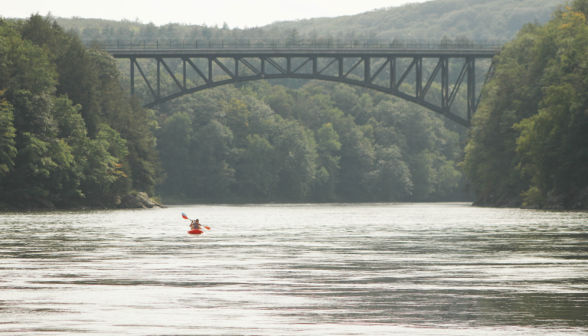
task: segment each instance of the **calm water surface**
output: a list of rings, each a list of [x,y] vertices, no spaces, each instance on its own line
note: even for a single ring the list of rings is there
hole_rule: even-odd
[[[466,204],[423,204],[179,206],[155,210],[87,211],[0,214],[0,333],[23,335],[113,334],[126,335],[548,335],[588,334],[588,212],[551,212],[534,210],[474,208]],[[189,222],[179,216],[183,212],[213,228],[202,238],[187,235]]]

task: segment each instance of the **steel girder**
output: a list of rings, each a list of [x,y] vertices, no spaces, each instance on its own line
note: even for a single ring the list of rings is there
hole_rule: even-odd
[[[481,94],[476,97],[476,83],[475,60],[481,58],[490,59],[496,54],[497,50],[427,50],[417,51],[347,50],[309,51],[301,50],[269,51],[239,50],[229,51],[225,49],[216,51],[212,50],[180,51],[166,50],[123,50],[110,51],[115,58],[130,58],[131,95],[135,93],[135,69],[137,69],[154,99],[144,106],[148,108],[184,95],[228,84],[263,79],[276,79],[293,78],[326,80],[364,87],[389,94],[417,104],[442,115],[464,126],[469,127],[471,119],[477,108]],[[467,110],[465,118],[451,112],[451,107],[464,80],[466,84]],[[156,79],[149,79],[136,60],[140,58],[156,59]],[[440,104],[433,103],[425,99],[432,84],[440,76],[441,90]],[[176,85],[176,92],[161,96],[161,79],[164,70]],[[450,59],[454,59],[463,64],[455,82],[450,82]],[[182,63],[181,81],[176,75],[164,59],[176,59]],[[202,83],[191,87],[187,86],[188,69],[192,69]],[[409,77],[414,80],[414,93],[410,94],[400,88]],[[436,66],[427,68],[427,79],[423,73],[423,59],[431,59]],[[404,60],[405,65],[410,62],[404,70],[397,64],[399,60]],[[390,74],[382,80],[382,73]],[[485,79],[493,68],[491,64]],[[232,65],[227,65],[227,60],[231,60]]]

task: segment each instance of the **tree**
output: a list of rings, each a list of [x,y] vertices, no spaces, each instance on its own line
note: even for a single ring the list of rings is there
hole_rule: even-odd
[[[180,197],[186,197],[187,190],[185,189],[190,180],[190,176],[193,170],[192,163],[194,160],[192,153],[191,140],[194,132],[192,128],[192,123],[189,115],[184,112],[177,112],[167,119],[157,134],[158,140],[158,147],[163,168],[166,173],[165,181],[160,190],[167,195],[180,195]]]
[[[585,96],[588,73],[585,66],[585,58],[581,56],[588,51],[588,27],[585,16],[586,0],[576,0],[569,7],[556,11],[552,20],[544,26],[526,25],[512,42],[507,45],[499,57],[499,63],[494,78],[489,84],[486,97],[473,120],[473,127],[463,166],[474,187],[480,203],[517,205],[567,207],[581,206],[583,190],[588,186],[585,169],[588,163],[588,154],[585,148],[588,143],[585,128],[588,123],[586,112],[588,106]]]
[[[334,129],[332,124],[328,123],[322,126],[316,133],[318,158],[317,165],[318,169],[316,173],[316,180],[314,190],[314,196],[317,201],[332,201],[336,200],[336,187],[339,182],[338,178],[339,172],[339,164],[340,158],[337,154],[341,148],[341,144],[339,141],[339,136]]]
[[[399,147],[393,146],[386,148],[378,146],[376,150],[376,156],[374,162],[374,169],[367,177],[366,181],[373,193],[372,199],[383,201],[401,201],[411,194],[412,184],[410,172],[406,163],[402,160],[402,156]]]
[[[14,139],[16,134],[12,123],[13,119],[12,106],[2,98],[0,100],[0,180],[11,171],[14,166],[13,158],[15,157],[17,152]],[[2,96],[3,92],[0,92],[0,97]]]
[[[247,148],[242,151],[237,169],[237,182],[241,194],[248,199],[253,200],[273,200],[277,190],[277,184],[279,180],[277,165],[278,165],[276,148],[270,144],[269,141],[256,134],[246,136]]]
[[[4,96],[0,104],[0,193],[2,201],[23,206],[54,203],[60,206],[86,201],[91,203],[106,197],[119,196],[133,189],[152,193],[160,173],[157,154],[154,149],[155,141],[152,131],[157,125],[151,112],[142,108],[137,101],[126,97],[119,84],[121,74],[114,59],[104,52],[87,50],[76,35],[66,32],[59,26],[34,14],[30,19],[14,22],[0,20],[0,84]]]

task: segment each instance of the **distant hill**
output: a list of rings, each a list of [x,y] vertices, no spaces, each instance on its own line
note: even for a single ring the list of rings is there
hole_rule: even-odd
[[[557,6],[566,2],[562,0],[437,0],[375,10],[361,14],[331,18],[321,18],[282,22],[276,22],[263,28],[270,29],[274,28],[284,30],[296,28],[301,34],[310,34],[313,30],[323,34],[327,32],[336,37],[358,37],[391,39],[396,37],[406,39],[439,39],[446,35],[453,38],[464,36],[471,39],[511,39],[525,23],[532,22],[546,23]]]
[[[172,23],[162,26],[134,21],[116,21],[96,19],[70,18],[55,18],[58,24],[68,30],[74,30],[84,39],[164,39],[175,38],[179,39],[284,38],[294,35],[299,38],[328,37],[350,39],[380,38],[385,39],[401,38],[406,39],[441,39],[444,35],[451,38],[464,37],[471,39],[489,39],[510,40],[525,23],[531,22],[546,23],[557,6],[565,4],[565,0],[434,0],[426,2],[374,10],[360,14],[333,18],[319,18],[291,21],[276,22],[266,26],[243,29],[223,27],[213,27]]]

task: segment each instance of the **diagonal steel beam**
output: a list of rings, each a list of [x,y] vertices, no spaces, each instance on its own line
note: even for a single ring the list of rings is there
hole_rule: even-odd
[[[494,61],[492,61],[488,70],[486,74],[486,76],[485,80],[483,84],[483,88],[486,85],[493,75],[494,71],[495,64]],[[475,108],[477,111],[477,108],[480,102],[482,95],[483,91],[481,90],[476,103]]]
[[[415,57],[409,66],[401,77],[399,81],[395,84],[395,89],[396,89],[401,85],[417,62],[417,58]]]
[[[269,57],[265,59],[267,60],[266,61],[283,74],[287,73],[286,72],[286,70],[282,68],[279,64]]]
[[[161,57],[159,60],[166,70],[170,75],[175,82],[178,87],[179,87],[181,91],[183,91],[185,90],[185,86],[184,88],[179,81],[175,76],[171,70]]]
[[[221,62],[215,57],[213,60],[216,64],[232,78],[236,78],[234,74]]]
[[[151,86],[147,78],[142,70],[139,65],[137,61],[135,59],[135,64],[140,73],[148,87],[152,94],[155,99],[157,99],[157,97],[156,93],[152,87]]]
[[[380,65],[380,67],[370,79],[370,82],[372,82],[380,73],[388,64],[390,61],[390,59],[387,59],[381,67]]]
[[[334,58],[330,63],[321,70],[317,72],[317,74],[321,74],[334,63],[337,61],[337,58]]]
[[[192,62],[190,58],[187,58],[185,59],[190,65],[198,74],[208,85],[210,82],[209,80],[199,68]]]
[[[425,86],[422,91],[421,96],[424,100],[424,98],[431,85],[438,73],[442,66],[442,60],[440,59],[434,70],[431,75],[426,85]]]
[[[239,60],[246,66],[251,70],[257,75],[261,75],[261,72],[258,70],[252,65],[242,57]]]
[[[468,67],[468,62],[466,61],[463,66],[459,76],[454,87],[448,100],[448,103],[446,107],[448,109],[450,108],[455,98],[463,80],[465,74]]]
[[[309,58],[298,67],[293,71],[291,72],[294,73],[295,73],[305,65],[313,59],[311,58]]]
[[[363,58],[359,60],[346,74],[344,74],[343,78],[345,78],[354,70],[355,70],[356,67],[363,62],[364,62],[364,59]]]

